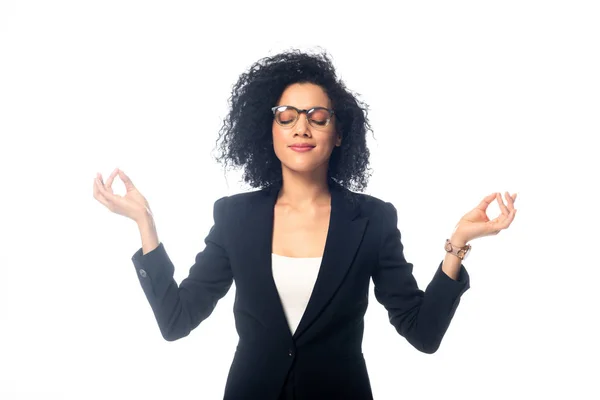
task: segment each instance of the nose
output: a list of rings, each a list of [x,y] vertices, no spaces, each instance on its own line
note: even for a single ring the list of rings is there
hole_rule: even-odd
[[[310,135],[310,128],[309,130],[310,125],[308,121],[308,118],[305,112],[299,114],[298,119],[296,122],[295,130],[295,134]]]

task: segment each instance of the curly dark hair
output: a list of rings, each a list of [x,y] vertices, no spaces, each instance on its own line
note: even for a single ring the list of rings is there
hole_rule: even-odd
[[[364,191],[371,174],[369,166],[369,152],[366,142],[366,132],[372,130],[367,117],[369,106],[357,99],[357,95],[346,88],[342,80],[337,78],[330,56],[324,51],[311,54],[294,49],[269,57],[263,58],[253,64],[246,72],[242,73],[233,88],[229,99],[230,111],[224,119],[216,144],[221,153],[215,158],[219,162],[225,161],[224,168],[229,164],[244,168],[243,180],[255,188],[272,188],[282,184],[282,169],[273,147],[272,129],[273,115],[271,109],[288,86],[295,83],[311,83],[321,86],[332,102],[332,107],[335,111],[337,132],[342,138],[341,147],[335,147],[329,160],[328,179],[350,190]]]

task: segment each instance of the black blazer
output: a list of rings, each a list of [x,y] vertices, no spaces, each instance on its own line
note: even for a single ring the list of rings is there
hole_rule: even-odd
[[[174,268],[162,243],[155,249],[143,256],[141,247],[132,257],[140,283],[154,313],[163,337],[170,342],[186,336],[211,314],[216,304],[228,291],[234,279],[236,288],[234,314],[239,341],[226,384],[224,399],[276,400],[281,398],[310,399],[372,399],[371,387],[361,346],[370,283],[373,279],[376,299],[388,310],[390,322],[409,343],[421,352],[432,353],[438,349],[463,294],[469,287],[469,276],[463,264],[456,282],[441,270],[442,261],[425,291],[420,290],[412,273],[413,265],[405,260],[400,232],[397,227],[397,211],[392,204],[368,195],[349,191],[331,180],[331,211],[329,228],[320,271],[306,310],[294,335],[290,332],[272,274],[271,262],[273,215],[278,189],[266,189],[223,197],[214,202],[214,223],[205,240],[206,247],[196,257],[187,277],[178,286],[173,277]]]

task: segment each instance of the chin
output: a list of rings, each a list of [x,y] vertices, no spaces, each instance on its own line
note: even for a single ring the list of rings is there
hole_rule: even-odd
[[[304,173],[308,173],[316,171],[318,169],[318,165],[305,165],[307,164],[300,165],[296,165],[292,164],[284,164],[285,168],[293,172]]]
[[[282,167],[290,171],[300,173],[311,173],[315,172],[321,168],[323,164],[327,165],[328,160],[321,162],[298,162],[294,160],[290,162],[282,162]]]

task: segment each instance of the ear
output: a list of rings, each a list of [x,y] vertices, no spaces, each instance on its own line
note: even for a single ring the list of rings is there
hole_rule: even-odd
[[[342,139],[340,134],[339,136],[338,134],[336,141],[336,145],[337,147],[341,146]]]

